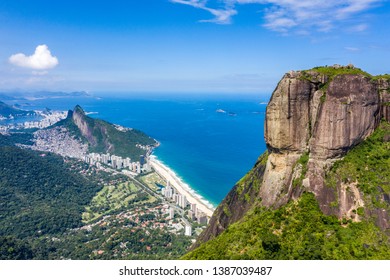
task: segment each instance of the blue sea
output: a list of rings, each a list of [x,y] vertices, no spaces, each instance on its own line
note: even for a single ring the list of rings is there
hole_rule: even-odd
[[[91,117],[98,118],[128,127],[136,128],[143,131],[161,143],[154,153],[161,161],[172,169],[187,184],[215,206],[219,204],[236,182],[250,170],[259,156],[266,148],[263,136],[263,128],[267,97],[263,95],[242,95],[238,96],[208,95],[155,95],[124,97],[117,97],[105,94],[100,98],[47,99],[31,101],[22,104],[25,109],[42,109],[46,107],[57,110],[65,110],[72,109],[77,104],[81,105],[86,112],[92,112]]]

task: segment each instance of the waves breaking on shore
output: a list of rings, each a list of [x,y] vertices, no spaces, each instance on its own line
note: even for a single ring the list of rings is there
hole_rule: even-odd
[[[187,192],[191,195],[194,200],[196,200],[199,205],[203,205],[211,211],[215,211],[215,206],[209,201],[207,200],[201,195],[194,190],[189,184],[185,183],[183,179],[171,168],[164,163],[164,162],[159,159],[155,155],[151,155],[150,158],[151,160],[161,166],[172,177],[176,182],[178,184]]]

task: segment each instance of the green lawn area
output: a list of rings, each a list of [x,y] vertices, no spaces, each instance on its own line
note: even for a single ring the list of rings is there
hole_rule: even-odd
[[[106,186],[100,191],[96,195],[92,200],[90,204],[85,209],[85,211],[82,216],[83,220],[83,223],[87,224],[92,222],[103,216],[111,213],[115,211],[130,209],[136,205],[155,202],[153,201],[157,200],[153,197],[147,194],[142,190],[136,186],[135,186],[133,182],[126,182],[114,186],[112,185]]]
[[[159,185],[164,186],[166,185],[166,181],[162,178],[155,172],[153,172],[146,175],[140,177],[139,179],[145,184],[152,190],[154,191],[158,191],[161,189],[157,186]]]

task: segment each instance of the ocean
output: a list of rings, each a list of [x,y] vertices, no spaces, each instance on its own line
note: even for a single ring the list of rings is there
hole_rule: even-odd
[[[102,98],[68,98],[46,99],[24,102],[18,101],[26,109],[42,109],[46,107],[56,110],[65,110],[72,109],[77,104],[81,105],[91,117],[103,119],[112,123],[141,130],[162,143],[154,152],[158,159],[174,171],[183,181],[214,206],[218,205],[238,180],[244,176],[252,167],[258,158],[266,149],[263,134],[263,129],[267,96],[243,95],[238,96],[208,95],[159,95],[123,97],[115,97],[104,94]]]

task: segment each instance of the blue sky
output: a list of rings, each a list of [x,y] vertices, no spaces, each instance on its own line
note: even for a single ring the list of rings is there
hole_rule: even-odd
[[[259,94],[271,92],[282,75],[289,70],[309,69],[315,66],[351,63],[373,74],[390,73],[390,3],[386,0],[191,0],[72,1],[58,1],[36,0],[32,1],[2,0],[0,4],[0,90],[62,90],[66,91],[83,90],[94,92],[151,92],[250,93]]]

